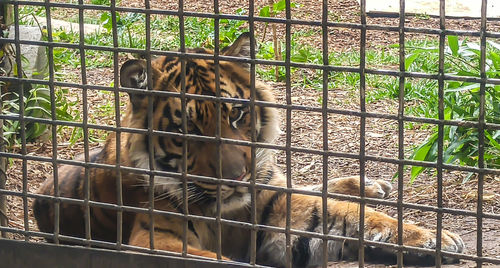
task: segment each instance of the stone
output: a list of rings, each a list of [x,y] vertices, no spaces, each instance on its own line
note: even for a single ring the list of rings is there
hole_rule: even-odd
[[[74,23],[56,19],[51,19],[51,23],[52,31],[63,30],[67,32],[72,32],[79,33],[79,23]],[[98,32],[103,28],[99,25],[93,24],[84,24],[84,34],[87,35],[93,33]],[[36,17],[36,22],[40,24],[40,26],[46,28],[47,22],[46,18],[44,17]]]
[[[21,52],[22,69],[25,74],[28,78],[40,79],[44,79],[48,72],[48,65],[47,48],[44,46],[32,45],[20,44]],[[25,26],[21,25],[19,28],[19,40],[24,41],[42,41],[42,34],[39,27],[29,26]],[[11,26],[9,28],[9,32],[8,39],[15,39],[15,27]],[[15,44],[11,44],[14,51],[15,51]]]

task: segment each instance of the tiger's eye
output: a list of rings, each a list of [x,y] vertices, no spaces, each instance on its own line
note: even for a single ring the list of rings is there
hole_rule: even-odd
[[[241,111],[240,107],[233,107],[230,112],[229,114],[229,118],[231,121],[235,121],[235,120],[239,119]]]

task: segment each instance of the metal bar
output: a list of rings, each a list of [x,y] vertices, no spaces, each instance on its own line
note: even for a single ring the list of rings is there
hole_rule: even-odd
[[[405,90],[405,76],[404,76],[406,68],[405,63],[405,32],[404,27],[406,19],[405,16],[405,0],[400,0],[399,3],[400,7],[399,24],[400,31],[399,32],[399,68],[401,75],[399,78],[398,112],[398,160],[404,160],[404,128]],[[403,213],[404,185],[404,171],[405,167],[403,163],[399,163],[398,166],[398,178],[397,201],[397,213],[398,227],[397,232],[398,236],[397,243],[399,245],[403,245]],[[398,268],[403,267],[403,254],[402,250],[397,250],[397,264]]]
[[[384,242],[365,241],[366,245],[398,250],[398,249],[417,253],[430,254],[434,253],[434,250],[407,246],[399,246],[395,244],[383,243]],[[495,264],[500,264],[500,259],[489,257],[478,257],[474,255],[461,254],[457,253],[443,252],[443,256],[458,258],[466,260],[478,261]],[[152,251],[144,248],[127,245],[123,245],[123,249],[134,251],[157,254],[166,254],[170,256],[181,256],[179,253],[159,250]],[[52,234],[43,233],[34,231],[27,232],[21,229],[17,229],[8,227],[0,227],[0,230],[4,231],[32,236],[40,236],[50,238]],[[313,232],[299,231],[293,229],[289,231],[293,235],[297,235],[314,238],[325,239],[325,235]],[[87,240],[75,237],[60,235],[60,239],[68,242],[84,244]],[[95,240],[91,240],[92,245],[104,248],[114,248],[116,244],[107,242]],[[341,236],[327,235],[326,239],[341,241],[347,241],[354,242],[358,241],[357,238],[345,237]],[[274,232],[285,233],[284,228],[275,227],[264,225],[258,225],[259,230],[271,231]],[[248,224],[248,228],[251,228],[251,224],[236,221],[234,222],[228,221],[226,224],[245,228]],[[190,257],[199,258],[199,256],[191,255],[187,255]],[[236,263],[240,265],[245,263]]]
[[[49,85],[50,96],[51,114],[51,119],[53,123],[56,119],[56,103],[55,98],[54,75],[54,59],[53,48],[48,48],[47,51],[48,51]],[[57,148],[57,125],[53,124],[51,127],[52,140],[52,164],[54,184],[54,195],[56,198],[59,194],[58,175],[58,167],[56,163],[58,151]],[[59,233],[59,221],[60,207],[57,201],[54,205],[54,243],[57,244],[59,243],[58,237]],[[53,41],[51,19],[50,13],[50,9],[46,7],[45,9],[47,22],[47,40],[49,43]],[[48,3],[47,0],[44,2]]]
[[[255,188],[259,190],[266,190],[277,191],[286,193],[291,192],[291,193],[308,195],[321,197],[322,193],[317,191],[313,191],[293,188],[289,189],[283,187],[273,186],[265,184],[255,184]],[[149,211],[139,207],[138,210],[134,210],[133,207],[126,207],[120,208],[114,204],[100,202],[94,201],[90,201],[88,205],[109,209],[144,213]],[[83,200],[61,197],[55,198],[57,197],[38,194],[29,193],[25,196],[32,198],[39,198],[62,202],[66,202],[72,204],[76,204],[83,205]],[[402,206],[409,209],[415,209],[423,211],[437,212],[439,208],[431,206],[412,203],[403,203]],[[397,207],[397,203],[393,201],[365,197],[365,202],[368,204]],[[470,211],[461,209],[443,208],[442,211],[448,214],[477,217],[477,213]],[[359,203],[360,197],[348,195],[329,193],[327,197],[341,200],[350,201]],[[218,179],[214,178],[190,175],[187,177],[193,180],[216,183]],[[251,184],[247,182],[238,182],[230,180],[221,180],[225,185],[236,186],[242,186],[247,187]],[[500,214],[482,212],[482,218],[484,218],[500,220]],[[17,196],[23,196],[21,192],[6,190],[0,190],[1,195],[2,194]],[[175,215],[175,213],[166,213],[169,215]],[[166,176],[166,174],[161,174],[155,174],[157,175]],[[153,212],[157,213],[157,209]]]
[[[254,1],[250,0],[248,4],[249,9],[247,18],[248,20],[250,40],[250,59],[252,60],[250,63],[250,99],[249,103],[250,111],[251,137],[251,146],[256,142],[256,112],[255,108],[256,94],[255,82],[256,78],[256,66],[253,61],[256,57],[256,48],[254,15],[255,9]],[[250,215],[252,226],[250,237],[250,264],[255,265],[257,261],[257,231],[255,227],[257,223],[257,191],[255,186],[256,184],[256,149],[253,145],[251,148],[251,165],[250,169],[251,175],[250,180],[251,202]]]
[[[322,151],[328,151],[328,119],[329,115],[328,110],[328,104],[329,100],[328,95],[328,84],[329,72],[323,69],[322,76],[322,126],[323,129],[322,134]],[[328,155],[323,155],[322,160],[322,224],[323,234],[328,234],[328,200],[327,196],[328,190]],[[328,43],[328,0],[323,0],[322,7],[322,65],[329,66]],[[326,268],[328,260],[328,240],[323,239],[322,244],[323,258],[322,267]],[[360,266],[362,265],[360,261]]]
[[[367,161],[372,161],[395,164],[399,164],[436,168],[436,163],[430,162],[411,160],[402,160],[386,157],[367,155],[365,157]],[[345,153],[333,151],[324,152],[320,150],[303,148],[301,147],[290,147],[291,152],[304,153],[318,155],[325,155],[342,158],[355,159],[359,159],[359,154]],[[500,170],[489,168],[481,168],[446,164],[442,164],[444,169],[468,172],[481,172],[485,174],[498,175],[500,174]],[[287,149],[283,146],[276,145],[265,143],[255,143],[253,144],[249,142],[222,138],[221,143],[235,144],[245,146],[251,146],[257,148],[265,148],[285,151]],[[96,163],[89,163],[73,160],[57,159],[57,164],[67,164],[85,167],[86,166],[98,168],[112,169],[116,168],[112,165]],[[44,162],[51,162],[50,158],[46,157],[26,155],[11,153],[0,152],[0,156],[18,159],[34,160]],[[159,175],[166,174],[170,174],[175,176],[176,173],[160,171],[152,171],[144,169],[125,166],[122,166],[122,170],[136,173],[149,174],[155,174]],[[214,137],[208,137],[193,135],[186,135],[187,139],[206,141],[212,141]],[[176,137],[179,133],[170,133],[166,132],[162,135],[172,136]],[[134,133],[144,133],[141,131],[136,131],[132,129],[128,129],[127,132]],[[196,177],[195,175],[190,175]]]
[[[365,167],[366,159],[365,161],[366,116],[363,115],[366,111],[366,75],[365,71],[366,67],[366,6],[366,0],[361,0],[360,5],[361,12],[360,13],[360,18],[362,27],[360,33],[360,78],[359,85],[360,111],[362,115],[360,117],[360,133],[359,154],[360,176],[360,187],[359,194],[360,192],[359,214],[359,232],[358,236],[359,242],[359,246],[358,263],[360,268],[365,267],[364,256],[365,252],[364,241],[365,229],[364,231],[365,223],[365,204],[364,200],[365,196]]]
[[[404,121],[420,123],[435,124],[443,124],[452,126],[471,127],[477,127],[480,123],[472,121],[446,120],[409,116],[403,116]],[[391,120],[398,120],[398,116],[392,114],[388,114],[368,112],[362,113],[358,111],[328,108],[327,110],[329,113],[353,116],[360,116],[364,114],[367,118],[381,118]],[[293,110],[313,112],[321,112],[322,108],[313,106],[297,105],[289,105],[256,100],[255,104],[261,107],[271,107],[283,109],[290,108]],[[120,91],[132,93],[138,93],[162,97],[168,97],[173,96],[180,97],[179,93],[175,92],[156,91],[152,92],[140,89],[128,89]],[[60,120],[55,120],[54,124],[62,126],[79,127],[83,127],[82,123]],[[205,100],[210,100],[215,101],[215,97],[213,96],[190,94],[186,93],[186,97],[190,99]],[[89,128],[111,131],[116,131],[120,129],[111,126],[92,124],[88,124]],[[50,124],[52,121],[48,119],[25,116],[24,120],[28,122],[33,122]],[[222,101],[230,103],[240,103],[245,104],[250,101],[240,99],[221,97]],[[146,133],[148,130],[122,127],[122,131],[134,133]],[[484,126],[486,130],[500,130],[500,124],[490,123],[485,123]],[[0,115],[0,119],[13,120],[19,121],[15,113],[6,115]],[[177,133],[171,133],[168,135],[181,135]],[[102,88],[93,87],[101,91]],[[412,76],[405,75],[407,78]],[[92,85],[87,87],[91,89]],[[402,76],[405,74],[399,74]]]
[[[187,157],[188,151],[188,139],[184,138],[187,133],[187,100],[186,95],[187,91],[186,84],[186,60],[181,58],[181,93],[180,97],[181,103],[182,131],[183,136],[182,143],[182,183],[183,199],[181,204],[184,215],[189,215],[189,193],[187,187],[188,161]],[[178,7],[179,26],[180,50],[181,53],[186,52],[185,41],[184,9],[184,0],[178,0]],[[183,221],[182,251],[182,255],[187,257],[187,247],[188,221]]]
[[[443,124],[451,126],[472,127],[478,127],[479,123],[472,121],[445,120],[410,116],[404,116],[402,117],[405,122],[409,122],[433,124]],[[118,128],[110,126],[93,124],[88,124],[89,128],[94,129],[112,131],[118,131],[118,130],[131,133],[146,133],[148,130],[125,127]],[[363,114],[368,118],[379,118],[391,120],[399,120],[397,115],[367,112]],[[327,112],[336,114],[354,116],[359,116],[363,113],[356,111],[329,108]],[[290,105],[291,109],[300,111],[317,112],[321,112],[321,108],[309,106],[295,105]],[[83,123],[59,120],[55,120],[54,124],[61,126],[78,127],[82,127]],[[285,108],[286,105],[261,101],[256,101],[256,105],[263,107]],[[26,116],[24,118],[25,122],[51,123],[50,119],[39,118]],[[197,95],[187,94],[187,98],[193,96],[192,99],[207,100],[214,100],[214,96]],[[220,97],[222,101],[230,103],[248,103],[248,101],[237,99]],[[500,125],[493,123],[485,123],[484,126],[486,130],[500,130]],[[0,119],[2,119],[18,121],[18,117],[14,114],[10,114],[8,115],[0,115]],[[157,94],[151,94],[154,96],[178,96],[178,93],[173,94],[165,92]],[[190,134],[190,137],[194,138],[207,139],[212,137]],[[172,132],[160,131],[156,132],[174,136],[180,134]],[[276,149],[280,149],[279,145]]]
[[[253,0],[249,1],[249,16],[220,14],[218,0],[214,0],[214,13],[184,12],[183,0],[179,0],[179,10],[151,10],[149,0],[145,0],[145,8],[131,8],[117,7],[115,0],[108,6],[87,5],[81,0],[77,4],[55,3],[45,0],[42,4],[25,1],[6,1],[14,3],[17,19],[20,4],[44,7],[48,12],[48,41],[20,41],[17,24],[15,39],[5,41],[14,44],[19,52],[19,44],[35,44],[47,47],[49,52],[49,66],[52,70],[48,81],[33,79],[0,77],[0,81],[35,82],[50,86],[52,95],[56,86],[69,86],[82,89],[84,118],[82,123],[66,122],[55,118],[53,95],[51,96],[52,119],[42,119],[26,116],[22,113],[10,115],[0,115],[0,119],[18,120],[23,126],[29,122],[47,123],[53,126],[53,132],[58,125],[84,128],[84,147],[85,161],[62,160],[57,158],[58,143],[53,133],[53,157],[28,156],[25,133],[20,153],[0,153],[0,156],[9,156],[23,161],[23,192],[0,190],[1,193],[23,198],[24,220],[24,230],[6,227],[0,229],[24,235],[26,241],[32,236],[48,237],[63,241],[74,241],[88,246],[95,245],[121,249],[140,250],[154,254],[162,252],[154,249],[154,216],[159,215],[184,219],[182,252],[173,256],[192,257],[187,251],[188,221],[193,219],[217,225],[217,259],[222,259],[222,224],[251,230],[250,262],[247,266],[257,266],[256,232],[262,230],[283,233],[286,237],[287,268],[292,266],[291,238],[295,235],[313,237],[323,240],[323,267],[327,266],[327,240],[352,241],[360,243],[359,266],[364,266],[364,246],[381,246],[398,250],[398,267],[403,265],[402,252],[407,251],[435,254],[438,268],[442,256],[453,256],[476,261],[479,267],[485,262],[500,263],[497,258],[482,257],[482,218],[500,219],[500,214],[483,212],[484,174],[500,174],[498,169],[484,168],[484,130],[489,129],[500,130],[500,124],[485,123],[485,89],[487,85],[500,85],[500,80],[488,78],[485,71],[486,38],[500,38],[500,33],[486,31],[486,0],[482,1],[481,31],[448,30],[445,26],[444,0],[440,1],[441,9],[439,29],[405,27],[405,0],[400,0],[399,26],[369,25],[366,20],[365,0],[361,1],[361,23],[342,23],[328,22],[328,0],[323,1],[321,21],[296,20],[291,18],[290,0],[286,0],[286,18],[274,18],[254,17],[255,8]],[[183,141],[183,167],[180,173],[155,170],[153,144],[149,143],[150,170],[120,166],[120,137],[121,133],[135,133],[148,135],[149,140],[159,137],[180,137]],[[61,235],[57,229],[51,234],[30,231],[27,219],[27,201],[29,197],[50,199],[55,202],[56,209],[55,222],[59,221],[59,203],[64,203],[84,205],[86,210],[86,237],[82,239]],[[465,77],[444,74],[444,44],[446,35],[481,37],[481,77]],[[443,102],[445,80],[464,81],[482,84],[479,122],[468,122],[445,120]],[[479,167],[465,167],[443,163],[443,128],[451,125],[477,128],[479,132]],[[444,213],[477,217],[477,256],[441,252],[442,217]],[[404,116],[404,87],[406,77],[434,79],[439,83],[439,119]],[[478,173],[478,198],[476,212],[443,207],[443,169],[474,172]],[[405,51],[405,32],[439,35],[440,59],[438,73],[427,73],[407,72],[404,65]],[[428,250],[403,246],[403,211],[406,208],[437,212],[437,250]],[[438,160],[434,162],[404,160],[404,122],[438,124],[439,148]],[[437,168],[438,198],[436,207],[403,202],[403,173],[405,165]],[[379,204],[398,207],[398,245],[364,241],[364,204]],[[399,106],[397,115],[366,112],[365,92],[366,88],[366,74],[386,75],[399,78]],[[370,69],[366,67],[366,34],[367,30],[399,32],[399,70]],[[364,197],[365,161],[373,161],[398,165],[398,198],[397,202]],[[368,155],[365,151],[366,118],[384,118],[398,123],[398,159]],[[327,193],[328,157],[338,157],[360,160],[360,196],[356,197]],[[328,60],[328,27],[360,30],[361,35],[359,67],[341,66],[330,66]],[[329,235],[326,230],[327,198],[360,202],[359,234],[357,238],[351,238]],[[323,64],[291,63],[291,25],[306,25],[322,27]],[[360,74],[360,111],[328,108],[328,74],[333,71]],[[328,150],[328,118],[331,113],[359,117],[360,123],[360,153],[347,153]],[[319,70],[323,72],[323,102],[321,107],[293,105],[291,99],[291,67]],[[252,40],[250,59],[231,57],[220,55],[219,38],[219,19],[230,19],[248,21]],[[291,197],[295,192],[323,198],[323,234],[291,229]],[[250,101],[220,97],[219,60],[250,63],[251,95]],[[284,24],[286,29],[286,60],[260,60],[255,57],[254,22],[279,23]],[[323,192],[294,189],[292,185],[291,152],[321,155],[323,159]],[[291,145],[291,120],[293,111],[321,112],[323,131],[323,148],[319,149],[296,147]],[[255,183],[255,152],[258,147],[286,151],[286,188]],[[256,64],[284,67],[286,71],[286,105],[255,100]],[[252,141],[242,141],[223,138],[221,134],[221,102],[234,103],[249,103],[251,111]],[[286,146],[257,142],[255,135],[256,129],[255,106],[286,109]],[[182,89],[180,93],[152,91],[152,75],[151,57],[156,54],[179,57],[181,61]],[[214,20],[214,55],[204,55],[185,52],[184,17],[200,17]],[[124,52],[144,52],[147,58],[148,90],[122,88],[118,84],[118,55]],[[221,185],[249,187],[252,195],[251,222],[245,223],[223,219],[221,213]],[[261,189],[283,192],[287,194],[286,223],[284,228],[260,225],[257,221],[256,192]],[[224,144],[248,146],[252,149],[251,181],[245,182],[223,179],[221,149]],[[217,134],[213,137],[188,134],[186,104],[191,100],[203,100],[214,101],[217,106]],[[179,16],[180,52],[164,52],[151,50],[151,14]],[[188,59],[214,60],[216,79],[216,96],[202,96],[186,92],[186,63]],[[117,37],[116,12],[134,12],[146,15],[146,49],[120,48]],[[218,170],[216,178],[188,174],[187,165],[188,144],[192,141],[215,142],[218,146]],[[217,214],[215,218],[188,214],[187,179],[217,183]],[[84,45],[83,14],[86,9],[112,13],[113,23],[113,47]],[[51,36],[50,9],[56,7],[79,9],[80,42],[76,44],[54,43]],[[180,98],[182,105],[182,134],[154,130],[152,126],[153,100],[158,97],[169,97]],[[87,49],[112,52],[114,57],[114,85],[110,87],[86,85],[85,53]],[[148,99],[148,129],[136,129],[120,126],[119,92],[144,93]],[[138,213],[150,213],[150,247],[147,251],[126,245],[121,245],[122,215],[124,211]],[[178,213],[163,211],[154,207],[154,176],[169,176],[183,180],[183,213]],[[88,89],[114,91],[116,126],[102,126],[88,123],[87,95]],[[82,84],[54,81],[53,49],[58,47],[72,48],[80,50]],[[99,129],[116,132],[117,140],[115,165],[89,163],[88,129]],[[89,168],[111,169],[117,171],[117,203],[113,204],[91,201],[89,189]],[[121,171],[149,175],[149,208],[123,206],[121,183]],[[58,193],[57,164],[67,164],[85,167],[85,200],[60,197]],[[117,243],[108,243],[92,240],[90,233],[90,206],[117,210]],[[27,183],[27,161],[51,162],[54,169],[55,176],[54,197],[29,193]],[[16,59],[21,67],[19,55]]]
[[[27,155],[26,144],[26,129],[25,131],[26,124],[24,118],[25,108],[25,104],[24,100],[25,96],[25,88],[23,83],[19,83],[19,112],[18,119],[20,123],[21,149],[21,155],[25,156]],[[27,195],[28,191],[27,174],[27,160],[23,158],[22,163],[22,189],[23,211],[24,229],[27,233],[29,229],[28,212],[29,212],[28,205]],[[21,57],[21,51],[20,44],[16,42],[15,45],[16,50],[16,54],[17,78],[23,78],[23,71]],[[14,21],[19,21],[19,5],[16,3],[14,3]],[[15,41],[19,41],[20,33],[19,24],[15,22]],[[29,235],[24,234],[25,241],[29,241]]]
[[[215,136],[217,140],[217,161],[216,170],[217,176],[219,180],[223,179],[222,168],[222,144],[219,139],[222,137],[221,126],[222,119],[221,110],[221,103],[220,99],[221,95],[220,82],[220,70],[219,61],[218,57],[220,53],[220,26],[220,22],[218,18],[214,18],[214,70],[215,76],[216,96],[217,100],[216,105],[216,131]],[[216,197],[217,202],[216,207],[216,240],[217,248],[216,246],[217,259],[221,260],[222,256],[222,237],[221,214],[221,200],[222,202],[221,184],[217,182]],[[214,14],[219,14],[219,4],[218,0],[213,0],[214,8]]]
[[[290,62],[291,67],[299,68],[345,72],[360,73],[359,67],[337,66],[330,65],[326,66],[317,64]],[[182,59],[188,58],[199,59],[214,59],[214,55],[193,53],[185,52],[185,53],[170,51],[164,51],[150,50],[149,54],[160,56],[169,56],[178,57]],[[251,59],[220,55],[219,60],[234,62],[250,63],[274,66],[283,66],[286,64],[282,61],[255,59]],[[445,74],[444,80],[450,80],[479,83],[483,82],[495,85],[500,84],[500,79],[471,77]],[[87,50],[96,50],[113,52],[132,53],[137,53],[144,54],[145,50],[139,49],[118,48],[90,45],[84,45],[83,48]],[[42,46],[72,48],[78,49],[81,47],[75,44],[59,43],[48,43],[44,41],[30,41],[20,40],[19,44],[37,45]],[[388,75],[398,77],[401,75],[399,71],[378,69],[372,69],[366,68],[365,72],[369,74]],[[0,77],[0,81],[23,81],[46,85],[49,83],[44,80],[9,77]],[[405,72],[407,77],[418,78],[437,79],[438,75],[425,73],[413,72]],[[80,83],[54,82],[54,85],[59,86],[72,87],[79,88],[83,87]],[[113,87],[97,86],[90,86],[89,84],[88,89],[98,89],[112,91]],[[134,91],[140,91],[142,89],[120,88],[123,92]],[[1,41],[8,43],[15,43],[15,41],[7,39]],[[151,92],[150,94],[169,94],[167,93]]]
[[[477,208],[477,233],[476,254],[479,258],[483,256],[483,234],[482,230],[483,224],[483,205],[484,183],[484,173],[480,172],[478,173]],[[479,121],[478,130],[478,167],[482,169],[485,165],[484,161],[485,147],[484,131],[485,115],[485,95],[486,83],[480,83],[480,101],[478,121]],[[485,78],[487,76],[486,71],[486,38],[485,34],[487,26],[486,22],[487,6],[487,1],[483,0],[481,8],[481,17],[480,40],[480,49],[481,53],[480,58],[480,72],[481,78]],[[483,263],[480,259],[476,261],[478,268],[482,267]]]
[[[291,5],[290,0],[286,0],[286,17],[287,21],[285,28],[285,87],[286,109],[286,118],[285,143],[286,151],[285,149],[286,163],[286,185],[287,189],[293,188],[292,177],[291,147],[292,141],[292,109],[290,108],[292,104],[291,73],[291,69],[290,65],[291,61],[291,24],[288,22],[291,18]],[[287,267],[290,268],[293,266],[292,262],[293,258],[292,253],[292,244],[291,240],[292,238],[289,232],[291,229],[291,222],[292,192],[286,194],[286,210],[285,229],[288,231],[285,233],[286,243],[286,247]],[[277,65],[275,68],[279,68]]]
[[[150,0],[144,0],[145,9],[146,45],[145,54],[147,73],[147,91],[152,92],[154,88],[153,81],[152,61],[151,52],[151,39],[150,22],[151,18],[150,7]],[[147,134],[148,140],[147,140],[149,164],[149,170],[151,171],[156,170],[155,155],[154,157],[155,150],[153,142],[154,138],[153,130],[154,130],[153,126],[154,106],[153,108],[154,101],[151,95],[147,95]],[[154,185],[155,177],[153,173],[149,174],[148,187],[148,191],[149,225],[149,248],[152,252],[155,248],[155,239],[154,235],[155,225],[154,212],[155,202],[154,196],[155,190]]]
[[[82,124],[84,144],[84,158],[85,162],[89,163],[89,150],[88,111],[87,93],[89,91],[86,87],[87,83],[86,62],[86,52],[83,46],[85,43],[84,20],[84,9],[79,8],[79,44],[81,74],[82,88]],[[89,167],[84,167],[84,205],[85,237],[87,241],[91,241],[91,213],[89,203],[91,194],[90,193],[90,180]],[[80,7],[84,4],[83,0],[79,0],[78,3]],[[86,245],[90,248],[90,242]],[[50,14],[47,14],[47,18],[49,18]]]
[[[248,16],[229,14],[216,14],[196,12],[184,12],[184,17],[215,18],[223,19],[240,20],[247,21]],[[140,14],[148,12],[152,15],[163,15],[176,16],[179,12],[175,10],[151,9],[147,11],[143,8],[118,7],[115,9],[119,12],[127,12],[140,13]],[[332,27],[352,29],[361,29],[363,25],[356,23],[329,22],[327,26]],[[408,32],[434,34],[439,35],[441,31],[440,29],[425,28],[412,27],[408,27],[404,30]],[[321,21],[307,20],[292,19],[288,22],[293,25],[321,26]],[[282,18],[272,17],[254,17],[254,21],[286,24],[287,20]],[[478,31],[445,30],[447,35],[472,36],[479,36]],[[367,25],[367,30],[380,30],[397,32],[399,31],[398,27],[377,25]],[[62,8],[75,9],[79,8],[77,5],[69,3],[52,3],[52,2],[47,5],[52,8]],[[83,8],[87,10],[106,11],[110,11],[110,6],[90,5],[84,5]],[[7,4],[12,4],[17,3],[30,6],[42,6],[41,2],[21,1],[17,1],[9,0],[4,2]],[[487,37],[499,38],[500,33],[492,32],[488,32]],[[488,20],[496,20],[493,18],[488,18]]]
[[[115,135],[115,147],[116,155],[115,153],[116,191],[117,196],[116,201],[117,206],[120,207],[123,205],[122,173],[121,164],[121,134],[120,130],[121,124],[120,99],[119,90],[120,83],[119,74],[119,56],[118,52],[113,52],[113,59],[114,83],[113,88],[115,115],[115,124],[116,128]],[[117,228],[116,233],[117,238],[116,241],[116,249],[121,250],[123,239],[123,214],[121,210],[118,210],[116,216],[117,216],[116,223]],[[112,25],[117,25],[116,0],[111,0],[110,4],[111,6],[111,11]],[[113,43],[113,47],[119,47],[117,26],[112,28]]]
[[[442,166],[443,162],[444,136],[444,124],[438,124],[438,154],[436,163],[437,175],[437,204],[438,210],[437,214],[436,237],[436,246],[435,263],[437,268],[441,267],[442,227],[443,229],[442,219],[443,215],[440,210],[443,206],[443,171]],[[444,120],[444,81],[443,77],[445,72],[444,68],[445,56],[445,44],[446,36],[443,31],[439,37],[439,55],[438,78],[438,117],[440,120]],[[445,29],[445,0],[440,0],[440,28],[441,30]]]
[[[315,64],[301,63],[290,62],[290,67],[309,69],[341,72],[360,73],[360,68],[343,66],[327,66]],[[219,60],[234,62],[251,63],[273,66],[284,66],[284,61],[266,60],[241,58],[221,55]],[[500,85],[500,79],[471,77],[445,74],[444,77],[445,80],[479,83],[486,83],[496,85]],[[178,52],[152,51],[151,54],[162,56],[170,56],[182,58],[205,59],[213,60],[213,55],[192,53],[185,52],[183,55]],[[124,49],[120,48],[116,49],[104,47],[84,45],[84,49],[93,50],[99,50],[112,52],[135,53],[144,53],[144,50],[134,49]],[[44,85],[50,84],[45,80],[9,77],[0,77],[0,81],[11,82],[18,82],[22,81]],[[366,74],[385,75],[397,77],[403,75],[398,71],[393,70],[373,69],[365,68]],[[425,73],[413,72],[404,72],[405,77],[415,78],[438,79],[438,75]],[[53,85],[66,87],[83,88],[82,84],[55,81]],[[86,86],[89,89],[112,91],[113,87],[91,85]],[[39,45],[51,47],[43,42],[20,41],[21,44]],[[124,92],[135,92],[146,91],[142,89],[124,88],[119,89]],[[152,92],[144,94],[180,94],[169,92]],[[15,43],[11,40],[6,40],[6,43]],[[64,45],[59,47],[68,47]]]

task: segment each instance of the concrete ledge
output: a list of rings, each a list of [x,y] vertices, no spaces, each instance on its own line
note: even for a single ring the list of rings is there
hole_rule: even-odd
[[[73,246],[57,245],[42,243],[35,243],[16,240],[0,239],[0,253],[1,267],[17,268],[32,267],[60,267],[83,268],[95,268],[99,267],[112,268],[118,268],[139,267],[143,268],[150,267],[160,267],[171,268],[184,267],[215,268],[238,267],[248,267],[230,263],[221,263],[211,260],[206,261],[202,260],[144,254],[132,252],[117,251]]]
[[[477,0],[446,0],[446,16],[452,16],[468,18],[480,18],[481,14],[481,1]],[[439,12],[440,0],[407,0],[405,3],[405,13],[425,14],[429,15],[440,16]],[[370,0],[366,2],[366,11],[378,13],[382,12],[389,13],[399,13],[399,0]],[[500,18],[500,1],[493,1],[489,0],[487,4],[487,17],[492,18]],[[359,4],[360,0],[357,0]]]

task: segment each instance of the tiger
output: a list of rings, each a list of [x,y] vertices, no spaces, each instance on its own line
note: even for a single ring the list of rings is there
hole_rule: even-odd
[[[222,58],[215,62],[212,49],[186,49],[187,53],[205,54],[213,57],[183,58],[176,56],[160,56],[151,60],[131,59],[122,64],[119,75],[121,88],[129,89],[129,103],[121,123],[122,128],[145,130],[113,132],[109,134],[103,146],[88,153],[89,163],[117,165],[118,147],[120,166],[165,172],[152,176],[125,169],[91,167],[86,170],[83,166],[63,165],[58,168],[58,193],[61,197],[84,199],[88,189],[90,201],[118,204],[117,191],[122,188],[122,205],[149,208],[150,188],[154,191],[154,210],[194,215],[202,217],[180,218],[173,214],[123,211],[121,234],[117,227],[117,210],[91,204],[87,212],[83,204],[59,202],[58,234],[83,238],[89,235],[85,225],[85,216],[89,216],[91,239],[115,243],[119,239],[128,245],[187,254],[200,257],[247,262],[255,258],[256,263],[276,267],[285,267],[289,257],[294,267],[307,267],[320,265],[325,257],[329,261],[356,260],[360,248],[355,240],[328,240],[324,257],[322,238],[290,234],[291,258],[287,252],[287,237],[285,233],[262,229],[253,230],[255,253],[251,242],[252,234],[250,228],[221,221],[206,221],[207,217],[247,223],[284,228],[287,221],[287,194],[290,199],[290,229],[353,238],[359,237],[360,203],[327,198],[324,214],[322,197],[278,190],[287,187],[286,177],[276,163],[275,151],[267,146],[257,146],[252,153],[252,141],[262,144],[275,144],[280,132],[278,110],[271,105],[276,103],[271,86],[257,79],[252,86],[249,61],[239,61]],[[398,220],[369,206],[364,208],[364,240],[368,241],[398,243]],[[403,243],[407,246],[431,249],[436,249],[436,231],[403,222]],[[53,199],[39,197],[34,202],[33,209],[40,232],[53,233],[55,229],[55,208]],[[360,195],[360,175],[329,179],[326,185],[329,193]],[[250,33],[243,33],[230,45],[219,51],[221,56],[250,58],[251,40]],[[365,197],[386,198],[393,187],[388,181],[365,179]],[[397,249],[378,246],[365,246],[366,260],[393,262],[397,255]],[[464,244],[459,235],[443,229],[441,250],[456,253],[464,252]],[[413,260],[417,264],[427,264],[436,260],[432,254],[409,252],[404,250],[404,260]],[[37,192],[42,195],[54,196],[54,179],[48,178]],[[322,191],[323,184],[301,188],[305,190]],[[458,261],[452,257],[441,257],[444,263]],[[170,135],[152,134],[146,130],[166,132]],[[254,202],[256,213],[252,219],[252,202]],[[225,100],[217,103],[217,95]],[[85,157],[79,156],[76,160],[83,161]],[[216,64],[218,64],[218,80],[216,76]],[[216,183],[221,177],[225,183]],[[196,139],[201,136],[213,139]],[[252,189],[252,179],[256,188]]]

